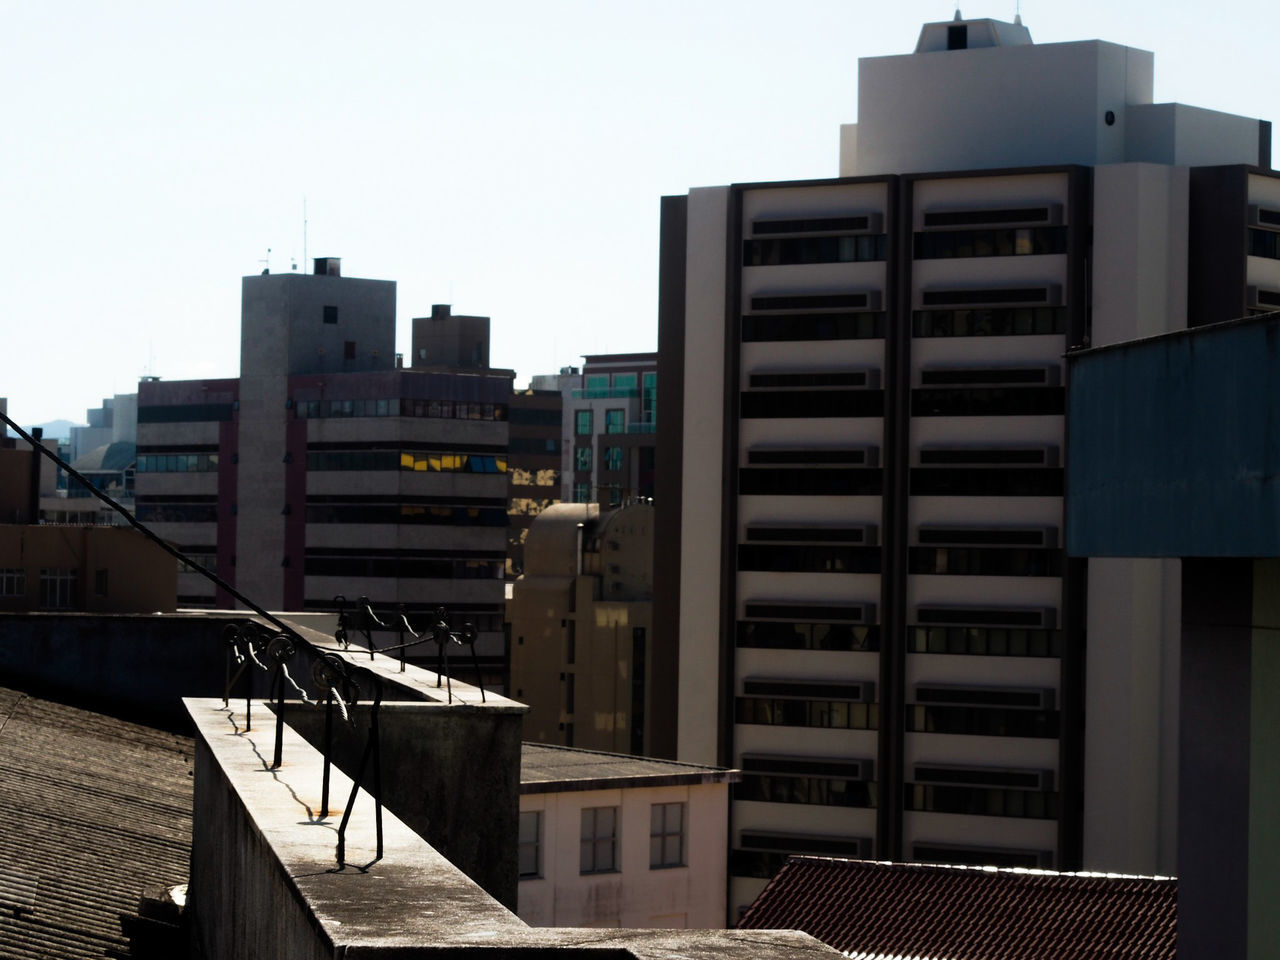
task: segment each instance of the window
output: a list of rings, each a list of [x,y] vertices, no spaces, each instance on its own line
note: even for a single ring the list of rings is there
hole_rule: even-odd
[[[94,581],[94,595],[100,598],[104,598],[108,596],[108,568],[99,568],[95,570]]]
[[[575,469],[581,471],[588,471],[592,470],[593,451],[591,447],[575,447]]]
[[[338,320],[338,307],[334,305],[324,305],[322,309],[323,323],[328,324],[337,324]]]
[[[684,866],[684,836],[685,804],[682,802],[651,804],[650,865],[650,869]]]
[[[586,503],[590,502],[590,485],[587,483],[575,483],[573,490],[573,502],[578,503]]]
[[[625,410],[621,409],[612,409],[606,410],[605,425],[605,432],[609,434],[618,434],[625,433]]]
[[[351,360],[356,358],[356,341],[344,341],[344,359]]]
[[[593,431],[592,412],[590,409],[580,409],[575,412],[575,434],[579,436],[591,435]]]
[[[622,469],[623,459],[623,449],[620,447],[606,447],[604,453],[604,466],[606,470],[615,471]]]
[[[41,582],[41,606],[50,609],[67,609],[73,607],[75,603],[77,572],[75,568],[41,568],[40,574]]]
[[[610,378],[608,374],[595,374],[585,376],[585,389],[592,392],[599,391],[603,391],[606,395],[610,384]]]
[[[0,597],[20,597],[25,595],[26,588],[24,571],[20,568],[0,568]]]
[[[622,488],[621,484],[615,483],[611,483],[608,487],[608,507],[615,507],[621,506],[622,502]]]
[[[637,374],[633,373],[620,373],[613,375],[613,387],[614,391],[634,391],[637,387]]]
[[[519,879],[537,878],[542,875],[541,845],[542,823],[542,811],[520,811],[519,818],[518,851]]]
[[[656,408],[657,374],[653,372],[645,372],[642,378],[641,411],[641,418],[644,423],[656,423]]]
[[[580,874],[617,872],[617,807],[584,808],[581,813],[580,854]]]

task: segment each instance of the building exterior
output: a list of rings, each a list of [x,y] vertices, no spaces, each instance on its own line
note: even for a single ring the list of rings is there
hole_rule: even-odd
[[[0,609],[8,611],[53,610],[102,613],[171,612],[176,608],[176,570],[173,558],[135,530],[109,526],[45,524],[36,525],[0,524]]]
[[[1165,638],[1156,674],[1176,666],[1178,569],[1158,559],[1098,570],[1063,551],[1066,376],[1062,357],[1069,349],[1185,327],[1268,306],[1280,290],[1280,179],[1270,169],[1270,124],[1175,104],[1151,103],[1152,54],[1098,41],[1035,46],[1022,24],[960,20],[924,26],[915,53],[859,62],[859,124],[843,129],[839,179],[704,188],[663,200],[659,346],[677,369],[663,368],[663,502],[679,501],[657,532],[659,555],[669,556],[655,595],[655,635],[679,635],[679,758],[742,768],[731,817],[732,905],[750,902],[781,852],[821,852],[884,859],[1171,873],[1177,868],[1176,801],[1153,785],[1131,794],[1086,767],[1085,702],[1103,730],[1127,724],[1136,702],[1093,694],[1094,665],[1129,663],[1152,629]],[[1177,776],[1177,700],[1170,692],[1140,705],[1155,710],[1154,736],[1139,743],[1089,742],[1106,767],[1138,762],[1159,784]],[[793,840],[767,850],[753,841],[764,827]]]
[[[597,502],[607,507],[615,507],[636,498],[650,498],[654,495],[657,407],[657,353],[585,356],[580,382],[564,384],[564,440],[562,458],[562,499],[568,502]]]
[[[672,691],[654,670],[649,653],[653,643],[652,592],[654,506],[637,503],[605,512],[596,504],[559,504],[548,508],[533,522],[526,545],[524,574],[514,582],[507,609],[511,642],[511,692],[516,699],[529,704],[523,735],[530,741],[622,753],[651,755],[653,742],[672,722]]]
[[[531,926],[674,928],[717,928],[725,926],[725,878],[727,839],[728,784],[737,779],[737,771],[526,742],[521,755],[518,916]]]
[[[75,460],[106,444],[121,442],[135,443],[136,437],[137,415],[137,398],[136,394],[118,394],[111,398],[104,398],[100,407],[88,409],[86,413],[87,426],[72,426],[70,433],[71,459]]]
[[[559,389],[530,388],[513,392],[509,406],[509,453],[510,497],[506,572],[509,580],[518,577],[524,570],[524,544],[531,524],[541,512],[561,500],[561,431],[563,400]]]
[[[503,670],[502,612],[507,518],[507,416],[513,372],[488,368],[488,318],[453,316],[448,306],[434,306],[430,317],[414,319],[414,366],[403,369],[394,351],[395,282],[342,277],[337,258],[317,258],[314,274],[268,274],[243,278],[240,378],[177,382],[143,381],[139,394],[137,516],[201,563],[270,609],[331,609],[335,595],[366,596],[379,606],[403,604],[410,615],[445,604],[456,621],[472,620],[481,632],[477,649],[487,670]],[[185,606],[230,606],[203,577],[190,572],[180,575],[179,600]]]

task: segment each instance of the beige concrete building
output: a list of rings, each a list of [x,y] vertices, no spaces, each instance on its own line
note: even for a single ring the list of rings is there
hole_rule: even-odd
[[[602,513],[598,504],[556,504],[544,510],[532,524],[525,545],[525,574],[514,582],[507,612],[511,639],[512,696],[531,705],[525,724],[526,740],[632,754],[646,754],[657,727],[673,721],[674,689],[655,683],[648,653],[652,635],[653,506],[643,502]]]
[[[525,742],[522,752],[520,804],[518,916],[532,926],[667,928],[716,928],[726,925],[725,879],[728,829],[728,784],[739,779],[738,771]]]
[[[176,605],[177,568],[175,559],[135,530],[108,526],[30,525],[0,525],[0,610],[75,610],[101,613],[172,612]]]

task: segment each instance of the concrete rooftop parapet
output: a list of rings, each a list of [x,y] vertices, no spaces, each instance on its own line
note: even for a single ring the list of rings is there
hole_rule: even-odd
[[[540,957],[590,951],[591,956],[649,958],[808,958],[839,955],[807,935],[795,932],[667,931],[529,928],[386,808],[383,812],[383,857],[377,861],[373,797],[358,791],[346,833],[346,868],[336,869],[336,832],[352,782],[335,767],[331,772],[331,810],[328,818],[319,818],[323,757],[286,724],[282,731],[283,763],[271,770],[277,730],[265,703],[253,727],[246,731],[243,702],[225,707],[220,699],[189,699],[184,702],[196,729],[195,815],[189,908],[196,951],[207,960],[246,957],[335,958],[394,957],[398,960],[441,956]],[[384,748],[384,767],[396,770],[394,753]]]

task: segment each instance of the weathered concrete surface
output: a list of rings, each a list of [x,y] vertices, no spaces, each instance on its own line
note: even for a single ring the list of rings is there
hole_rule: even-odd
[[[796,932],[666,931],[528,928],[390,812],[384,812],[384,857],[374,863],[375,833],[372,799],[362,790],[353,808],[347,835],[348,862],[362,866],[335,870],[336,830],[341,810],[319,819],[322,758],[288,727],[284,727],[282,768],[270,770],[275,743],[275,724],[261,723],[245,732],[242,704],[224,709],[221,700],[191,700],[186,702],[196,728],[197,757],[191,910],[194,943],[206,960],[275,956],[295,958],[396,958],[400,960],[434,957],[534,958],[586,955],[609,958],[807,958],[840,956],[810,937]],[[332,771],[332,796],[346,798],[352,784],[339,770]]]

